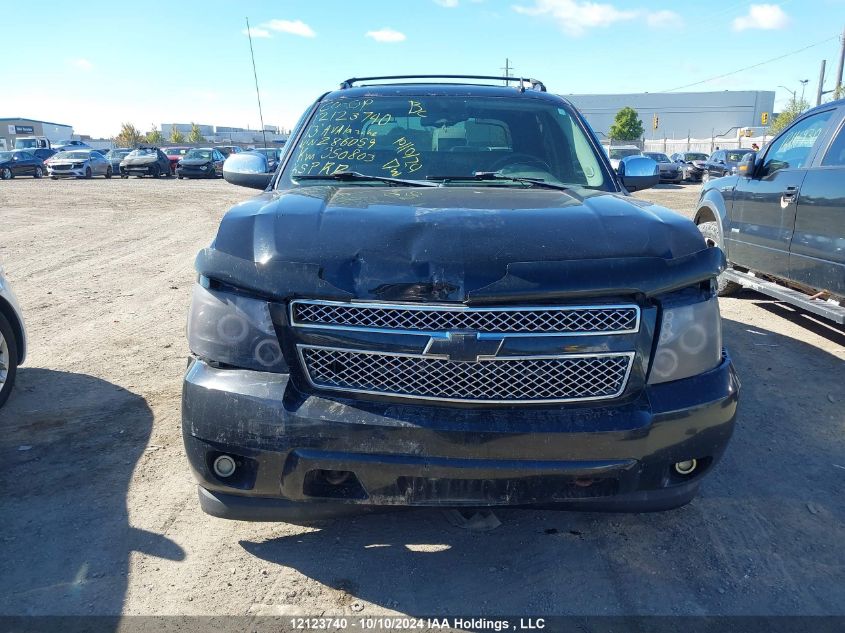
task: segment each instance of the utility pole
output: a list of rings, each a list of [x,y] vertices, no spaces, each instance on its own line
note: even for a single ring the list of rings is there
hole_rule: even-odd
[[[841,39],[841,46],[840,55],[836,77],[835,88],[838,92],[842,84],[843,72],[843,67],[845,64],[845,27],[843,27],[843,31]],[[838,93],[834,96],[840,96]]]
[[[501,70],[505,71],[504,72],[504,77],[508,78],[512,76],[511,72],[515,69],[510,65],[509,58],[506,58],[505,65]],[[505,85],[507,85],[510,83],[508,81],[504,81]]]
[[[802,93],[801,102],[803,105],[804,101],[804,97],[806,85],[809,81],[808,79],[803,79],[805,80],[799,80],[799,84],[800,82],[802,86]]]
[[[822,95],[824,94],[824,84],[826,65],[826,60],[821,60],[821,65],[817,93],[816,106],[821,104]]]

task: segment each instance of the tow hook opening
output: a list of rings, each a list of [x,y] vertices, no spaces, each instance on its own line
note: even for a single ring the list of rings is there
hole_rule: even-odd
[[[341,499],[367,499],[367,494],[354,472],[341,470],[327,470],[319,469],[310,471],[305,476],[303,486],[303,494],[314,497]]]

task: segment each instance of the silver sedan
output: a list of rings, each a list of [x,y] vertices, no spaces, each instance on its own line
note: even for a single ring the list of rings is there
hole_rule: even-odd
[[[61,151],[50,158],[46,163],[50,177],[54,179],[62,177],[90,178],[96,175],[101,175],[111,179],[113,172],[112,164],[98,151],[89,149]]]
[[[15,296],[5,278],[2,266],[0,266],[0,408],[8,398],[14,382],[17,368],[24,360],[26,352],[26,337],[22,315]]]

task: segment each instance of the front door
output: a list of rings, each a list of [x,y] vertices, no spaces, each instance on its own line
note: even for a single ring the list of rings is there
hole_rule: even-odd
[[[833,110],[826,110],[799,120],[770,143],[758,168],[751,178],[739,177],[735,188],[731,227],[725,238],[730,260],[735,265],[785,278],[789,278],[789,250],[795,226],[796,205],[803,182],[807,172],[805,166],[812,157],[811,153],[819,137],[825,129]]]

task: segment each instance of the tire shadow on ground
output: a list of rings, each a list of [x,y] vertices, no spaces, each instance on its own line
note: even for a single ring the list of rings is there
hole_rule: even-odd
[[[75,373],[23,367],[18,372],[14,391],[0,414],[0,452],[4,465],[0,473],[0,502],[3,508],[4,528],[0,546],[0,558],[15,571],[0,578],[0,613],[5,615],[120,614],[123,607],[130,554],[136,550],[171,560],[183,560],[183,549],[165,537],[133,528],[128,522],[127,493],[133,471],[148,442],[153,422],[153,414],[143,397],[96,377]]]

